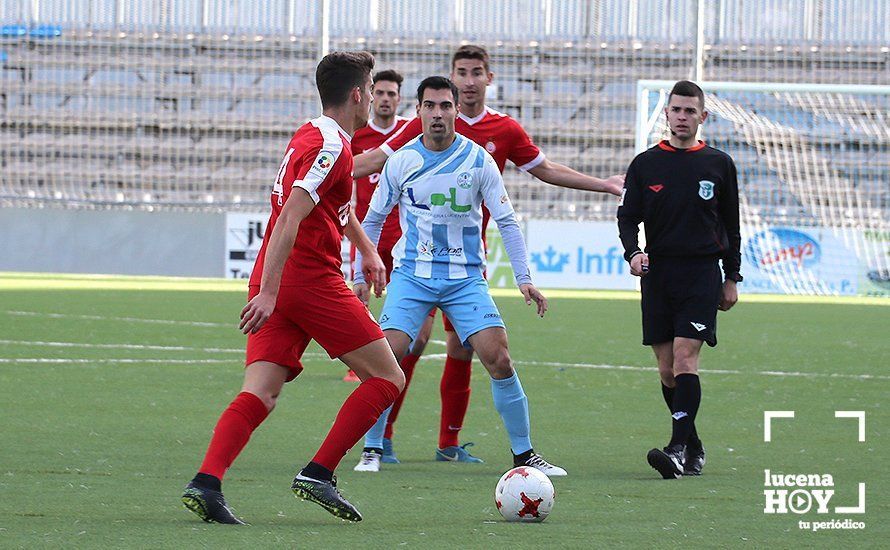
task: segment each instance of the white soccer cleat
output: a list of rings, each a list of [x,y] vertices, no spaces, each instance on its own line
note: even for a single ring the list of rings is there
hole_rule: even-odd
[[[380,472],[381,455],[375,452],[367,452],[362,452],[360,460],[354,468],[354,471],[365,472]]]
[[[566,476],[567,474],[566,470],[558,466],[549,463],[539,455],[533,452],[531,456],[523,465],[537,469],[549,477],[557,477]]]

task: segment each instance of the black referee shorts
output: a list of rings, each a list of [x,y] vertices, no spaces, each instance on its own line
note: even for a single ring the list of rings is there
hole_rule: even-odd
[[[672,341],[675,336],[702,340],[712,347],[717,345],[716,330],[717,310],[722,293],[722,278],[717,260],[712,258],[661,258],[650,258],[649,272],[641,280],[642,298],[641,302],[643,335],[643,345],[651,345]]]

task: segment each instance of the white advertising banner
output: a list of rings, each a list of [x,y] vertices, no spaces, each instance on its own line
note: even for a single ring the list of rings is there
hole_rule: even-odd
[[[618,235],[617,224],[613,222],[587,222],[540,220],[530,220],[526,227],[527,244],[531,274],[535,285],[542,288],[602,289],[632,290],[637,288],[637,280],[629,272],[629,266],[623,258],[623,250]]]
[[[266,225],[269,218],[269,213],[256,213],[230,212],[226,215],[225,262],[225,277],[235,279],[245,279],[249,278],[258,253],[262,244]]]
[[[269,217],[269,212],[255,213],[230,212],[226,214],[225,265],[225,278],[246,279],[250,277],[255,261],[263,241],[264,234]],[[350,250],[350,243],[343,238],[341,250],[343,262],[342,270],[345,276],[349,275],[351,267],[349,258]]]

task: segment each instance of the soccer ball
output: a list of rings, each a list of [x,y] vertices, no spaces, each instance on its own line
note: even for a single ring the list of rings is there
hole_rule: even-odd
[[[500,479],[495,490],[495,502],[500,513],[509,522],[540,522],[547,518],[551,511],[554,504],[555,492],[552,482],[545,474],[534,468],[523,466],[508,470]]]

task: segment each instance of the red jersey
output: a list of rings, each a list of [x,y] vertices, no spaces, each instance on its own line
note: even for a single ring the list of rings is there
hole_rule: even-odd
[[[528,171],[539,165],[545,157],[542,151],[536,146],[520,124],[508,115],[486,107],[482,113],[471,119],[462,113],[458,114],[455,124],[455,131],[483,147],[495,160],[499,170],[503,173],[507,159],[511,161],[521,170]],[[388,156],[422,133],[422,124],[419,118],[415,117],[389,138],[380,147]],[[483,241],[490,215],[488,209],[483,206]]]
[[[356,131],[352,140],[351,150],[354,155],[364,153],[380,146],[396,131],[404,126],[410,120],[402,117],[396,117],[394,124],[388,128],[381,128],[373,123],[373,120],[369,121],[367,126]],[[371,198],[377,186],[380,175],[379,172],[355,180],[356,194],[355,212],[359,222],[363,220],[368,211]],[[378,250],[391,250],[401,236],[401,229],[399,223],[398,207],[396,206],[385,221],[378,245]]]
[[[283,269],[281,286],[308,286],[319,283],[320,279],[332,276],[342,279],[341,264],[341,243],[348,220],[352,190],[353,157],[350,145],[350,137],[333,118],[322,115],[299,128],[291,140],[281,164],[271,197],[272,212],[266,229],[263,243],[250,278],[249,285],[260,285],[266,248],[278,217],[293,188],[300,187],[308,192],[316,206],[300,224],[296,240]]]
[[[522,170],[529,171],[544,161],[544,155],[517,121],[508,115],[487,107],[476,118],[470,118],[459,112],[455,125],[455,131],[483,147],[495,160],[502,173],[508,159]],[[388,139],[380,147],[388,156],[422,133],[422,125],[419,118],[414,118]]]

